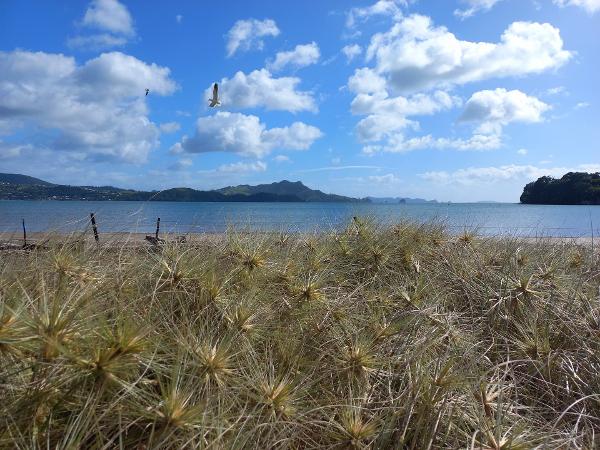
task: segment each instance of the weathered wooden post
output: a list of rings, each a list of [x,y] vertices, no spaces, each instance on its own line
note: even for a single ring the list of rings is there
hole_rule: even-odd
[[[99,238],[96,224],[95,217],[94,213],[90,213],[91,222],[95,240],[97,242],[99,242]]]
[[[27,239],[25,223],[24,219],[22,219],[23,237],[23,248],[26,248],[27,246]]]
[[[159,235],[160,221],[160,217],[158,217],[156,227],[155,237],[158,242]]]

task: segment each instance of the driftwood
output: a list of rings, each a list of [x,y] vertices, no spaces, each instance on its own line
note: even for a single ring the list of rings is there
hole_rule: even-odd
[[[0,250],[19,250],[25,248],[23,247],[25,246],[14,243],[6,242],[0,242]]]
[[[146,235],[145,238],[148,241],[152,244],[155,245],[160,245],[164,243],[165,242],[164,239],[159,238],[155,236],[150,235]]]
[[[40,249],[46,249],[49,248],[42,243],[28,243],[20,244],[12,242],[0,242],[0,251],[8,251],[23,250],[28,251]]]

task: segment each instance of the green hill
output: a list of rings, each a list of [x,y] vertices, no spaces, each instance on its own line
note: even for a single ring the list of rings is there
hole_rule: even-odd
[[[244,185],[208,191],[202,191],[189,188],[174,188],[161,191],[141,191],[122,189],[110,186],[95,187],[91,186],[72,186],[52,184],[32,177],[18,174],[0,174],[0,200],[88,200],[101,201],[105,200],[120,201],[170,201],[193,202],[357,202],[362,200],[336,195],[326,194],[321,191],[308,188],[300,182],[294,182],[284,181],[256,186]]]
[[[536,181],[526,185],[520,198],[521,203],[528,204],[555,204],[566,205],[587,204],[600,205],[600,173],[591,173],[569,172],[559,179],[557,179],[547,176],[541,177]]]
[[[25,175],[17,174],[0,173],[0,183],[5,183],[19,185],[33,185],[50,186],[54,184],[36,178]]]
[[[293,182],[285,180],[279,182],[275,182],[270,184],[262,184],[254,186],[246,185],[230,186],[216,190],[226,195],[240,194],[243,195],[249,195],[261,193],[294,196],[305,202],[355,202],[359,199],[332,194],[326,194],[319,190],[314,190],[309,188],[299,181]]]

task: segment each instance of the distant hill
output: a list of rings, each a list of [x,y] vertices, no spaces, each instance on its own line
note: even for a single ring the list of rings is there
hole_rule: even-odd
[[[585,204],[600,205],[600,173],[593,173],[569,172],[559,179],[557,179],[547,176],[542,177],[537,180],[526,185],[520,198],[521,203],[528,204],[551,204],[570,205]]]
[[[413,198],[391,197],[367,197],[368,200],[373,203],[386,204],[409,204],[432,203],[437,203],[437,200],[427,200],[419,198]]]
[[[17,174],[0,173],[0,183],[6,183],[20,185],[33,185],[50,186],[54,184],[36,178],[25,175]]]
[[[262,184],[255,186],[246,185],[230,186],[216,190],[216,191],[226,195],[232,195],[236,194],[245,195],[251,195],[260,193],[264,193],[291,196],[296,197],[305,202],[354,202],[359,200],[353,198],[332,194],[326,194],[319,190],[314,190],[309,188],[299,181],[293,182],[284,180],[279,182],[275,182],[270,184]]]
[[[255,186],[243,185],[208,191],[202,191],[189,188],[174,188],[161,191],[141,191],[122,189],[110,186],[97,187],[89,186],[72,186],[52,184],[32,177],[16,174],[0,174],[0,200],[71,200],[156,201],[207,202],[358,202],[363,200],[331,194],[326,194],[321,191],[308,188],[300,182],[283,181],[274,183]]]

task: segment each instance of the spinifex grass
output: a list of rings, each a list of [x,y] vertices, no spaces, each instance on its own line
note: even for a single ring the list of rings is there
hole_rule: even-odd
[[[559,240],[524,240],[516,238],[484,238],[470,231],[451,237],[441,226],[403,223],[393,227],[380,227],[368,220],[355,219],[344,232],[307,235],[230,232],[217,239],[152,248],[88,247],[60,241],[35,251],[0,254],[0,448],[393,448],[416,449],[439,448],[592,448],[600,444],[600,262],[592,247]]]

